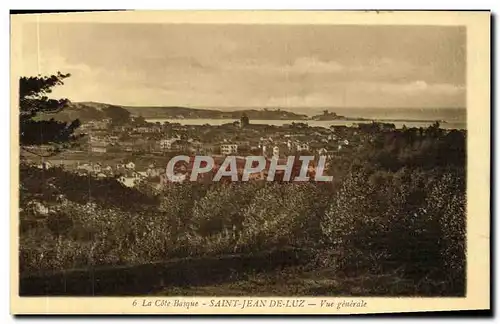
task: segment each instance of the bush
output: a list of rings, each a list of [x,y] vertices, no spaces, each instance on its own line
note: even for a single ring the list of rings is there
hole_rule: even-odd
[[[393,271],[403,271],[407,277],[416,279],[427,277],[442,280],[447,272],[455,278],[463,278],[464,245],[465,239],[464,189],[457,184],[461,181],[459,177],[448,174],[439,177],[434,173],[403,169],[395,174],[373,173],[374,174],[360,173],[350,174],[347,178],[325,216],[321,224],[323,239],[329,258],[329,262],[323,258],[323,264],[344,272],[353,274],[367,271],[371,273],[385,273]]]

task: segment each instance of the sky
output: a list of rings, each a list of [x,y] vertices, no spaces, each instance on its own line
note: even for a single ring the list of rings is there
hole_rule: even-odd
[[[464,27],[427,26],[242,25],[59,23],[28,23],[23,28],[22,52],[23,76],[52,74],[58,71],[73,74],[63,85],[54,91],[53,96],[66,97],[75,102],[90,101],[136,106],[178,106],[218,108],[251,107],[263,108],[332,107],[414,107],[418,108],[465,107],[466,33]]]

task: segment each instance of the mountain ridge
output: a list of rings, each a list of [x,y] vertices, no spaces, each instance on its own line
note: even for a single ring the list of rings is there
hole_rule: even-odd
[[[74,102],[69,104],[67,108],[60,112],[57,117],[67,120],[81,119],[82,121],[95,120],[106,118],[106,110],[110,108],[127,110],[133,116],[141,116],[146,119],[164,118],[167,119],[197,118],[218,119],[239,119],[245,114],[251,119],[260,120],[271,119],[292,120],[305,120],[310,118],[307,115],[294,113],[289,111],[279,109],[273,110],[265,109],[259,110],[255,109],[251,109],[231,111],[224,111],[213,109],[205,109],[176,106],[136,106],[138,107],[116,105],[97,102]]]

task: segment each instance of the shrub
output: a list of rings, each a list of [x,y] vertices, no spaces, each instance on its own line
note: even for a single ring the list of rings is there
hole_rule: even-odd
[[[402,270],[406,276],[416,279],[428,277],[434,280],[443,280],[444,271],[455,277],[460,277],[463,265],[465,237],[464,188],[459,186],[460,178],[449,173],[439,175],[441,171],[422,171],[403,169],[394,174],[377,172],[371,174],[359,172],[349,175],[337,194],[321,224],[323,236],[328,258],[323,258],[323,264],[348,273],[357,273],[364,271],[372,273],[384,273]]]

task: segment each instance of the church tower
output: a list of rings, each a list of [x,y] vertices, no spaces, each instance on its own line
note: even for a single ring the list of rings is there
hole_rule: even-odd
[[[240,127],[245,127],[249,125],[249,120],[248,116],[244,113],[240,119]]]

